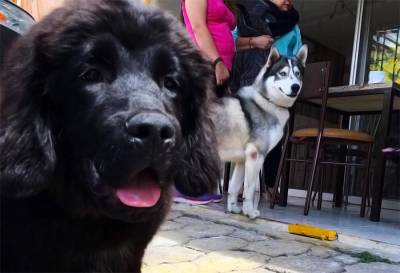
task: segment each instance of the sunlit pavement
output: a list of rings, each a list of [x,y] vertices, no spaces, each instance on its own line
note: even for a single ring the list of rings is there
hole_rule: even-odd
[[[238,273],[299,272],[349,272],[400,273],[400,246],[364,240],[339,234],[339,240],[330,242],[288,234],[286,224],[261,219],[250,220],[240,215],[227,214],[214,209],[210,206],[193,206],[175,203],[166,221],[148,247],[144,258],[143,273],[221,273],[225,272]],[[385,259],[384,262],[363,263],[357,258],[352,257],[352,253],[357,253],[365,251]]]

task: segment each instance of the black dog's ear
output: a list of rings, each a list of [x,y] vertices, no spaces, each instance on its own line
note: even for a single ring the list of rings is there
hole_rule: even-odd
[[[210,119],[203,117],[199,126],[185,138],[183,148],[182,146],[183,160],[180,170],[176,170],[175,179],[175,185],[178,191],[189,196],[199,196],[203,194],[212,192],[216,189],[220,176],[220,171],[221,163],[217,152],[216,141],[213,131],[213,125]]]
[[[176,170],[174,177],[175,187],[182,193],[189,196],[197,196],[214,191],[217,187],[220,176],[220,169],[221,165],[217,150],[217,143],[215,134],[214,125],[209,115],[211,103],[215,103],[215,74],[210,63],[203,58],[199,52],[190,41],[186,31],[183,27],[179,27],[178,32],[173,32],[176,39],[171,45],[172,48],[178,46],[182,68],[186,75],[187,85],[182,88],[182,98],[180,102],[182,109],[180,114],[183,143],[180,149],[179,164],[177,164],[180,168]],[[177,29],[174,22],[170,29]]]
[[[46,118],[46,110],[44,106],[44,75],[39,72],[40,68],[35,57],[35,44],[29,34],[25,37],[21,37],[13,46],[7,58],[1,79],[0,98],[1,115],[0,132],[0,191],[2,196],[11,197],[24,197],[36,194],[46,188],[54,172],[55,154],[51,133]]]

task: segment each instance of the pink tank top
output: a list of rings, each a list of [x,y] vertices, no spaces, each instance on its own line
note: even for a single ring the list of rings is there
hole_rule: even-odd
[[[236,25],[236,20],[234,15],[229,8],[225,5],[223,0],[207,0],[207,14],[206,16],[208,29],[213,39],[219,55],[226,66],[230,70],[232,69],[232,65],[234,52],[234,40],[231,32]],[[195,44],[197,45],[196,39],[192,29],[192,27],[186,12],[185,5],[185,0],[182,0],[182,11],[186,28]]]

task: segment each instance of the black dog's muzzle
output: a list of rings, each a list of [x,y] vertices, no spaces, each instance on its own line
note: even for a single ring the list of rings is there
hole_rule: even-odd
[[[160,153],[167,152],[174,146],[176,142],[177,134],[176,130],[172,122],[165,115],[155,112],[145,112],[133,116],[128,118],[125,124],[125,128],[129,135],[132,137],[132,141],[138,144],[149,147],[151,145],[153,152],[157,151]]]

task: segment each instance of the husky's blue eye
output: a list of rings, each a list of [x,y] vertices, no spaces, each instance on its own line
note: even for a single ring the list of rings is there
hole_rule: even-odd
[[[283,71],[282,71],[278,73],[280,74],[279,75],[283,77],[287,76],[287,73]]]
[[[298,71],[297,71],[294,73],[296,77],[300,76],[300,72]]]

